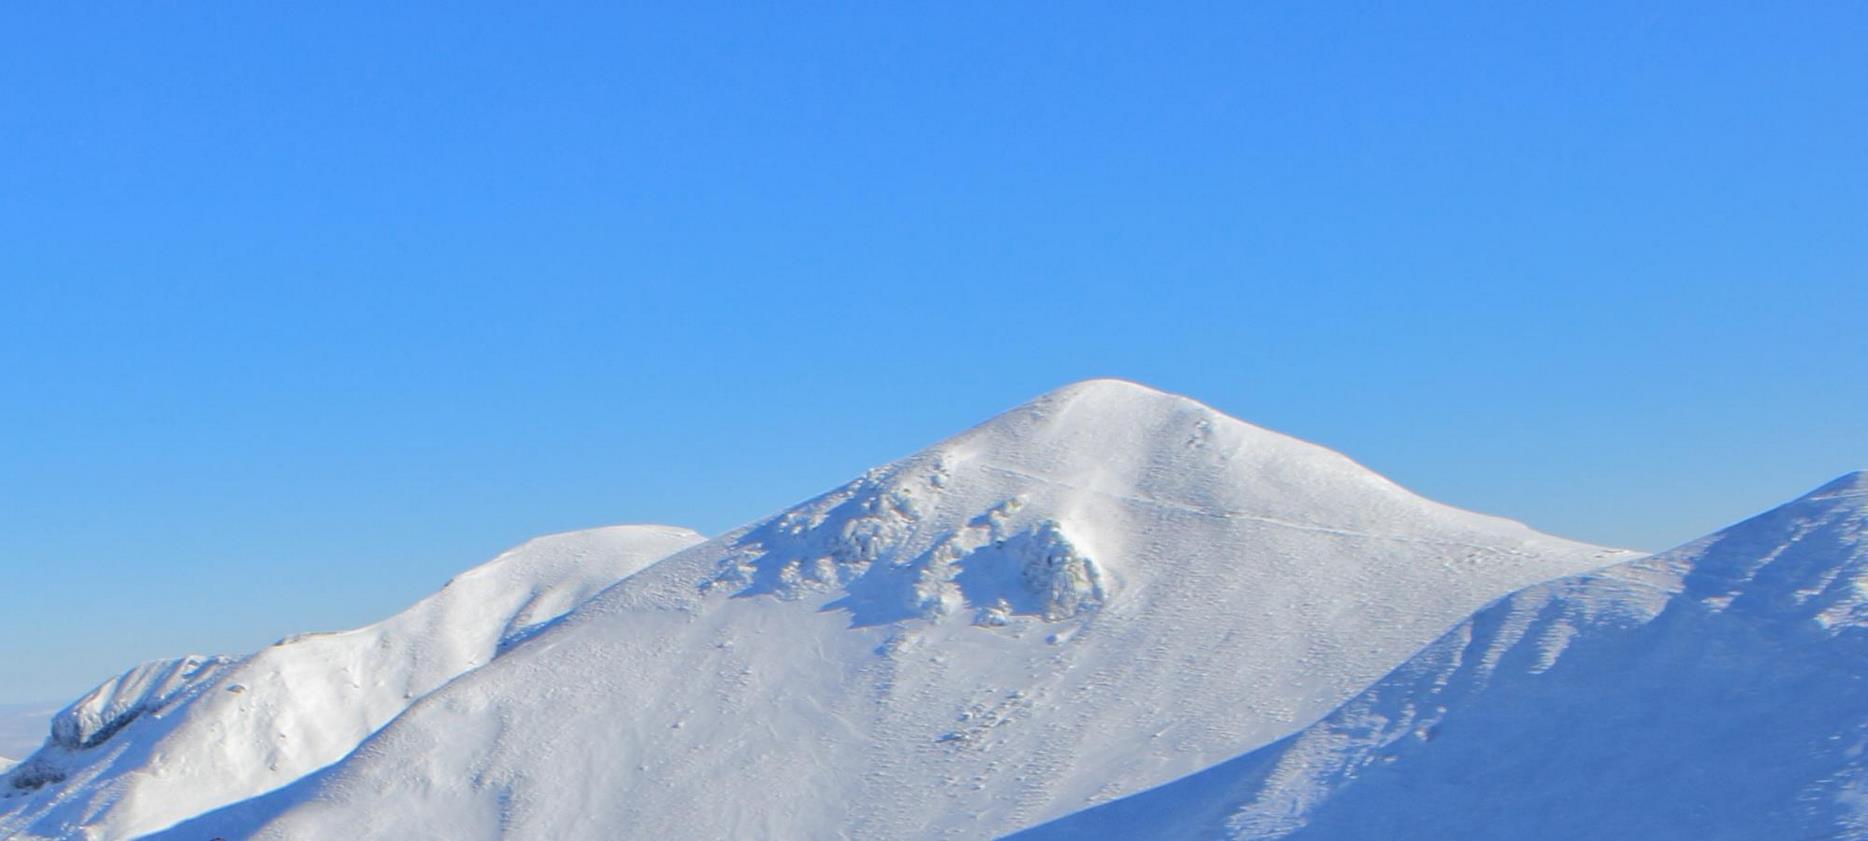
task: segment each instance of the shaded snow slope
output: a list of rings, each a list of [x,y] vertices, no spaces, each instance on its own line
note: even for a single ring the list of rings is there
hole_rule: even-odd
[[[339,764],[294,786],[187,824],[170,838],[474,838],[974,837],[1002,833],[1171,780],[1279,738],[1324,715],[1485,603],[1524,585],[1630,557],[1423,500],[1333,452],[1226,417],[1195,402],[1124,382],[1094,381],[1063,389],[798,507],[675,556],[609,589],[530,642],[425,699]]]
[[[1644,560],[1529,588],[1484,610],[1319,724],[1282,743],[1163,787],[1020,834],[1021,839],[1100,837],[1349,839],[1366,837],[1374,825],[1388,838],[1642,838],[1647,839],[1868,838],[1868,505],[1868,473],[1851,473],[1789,504],[1687,546]]]
[[[535,539],[451,580],[445,588],[384,622],[348,632],[297,636],[242,659],[193,656],[144,664],[113,678],[56,714],[46,745],[0,779],[0,837],[125,838],[270,790],[340,758],[413,701],[463,672],[489,662],[501,647],[522,639],[610,584],[669,554],[704,539],[690,530],[661,526],[619,526]]]

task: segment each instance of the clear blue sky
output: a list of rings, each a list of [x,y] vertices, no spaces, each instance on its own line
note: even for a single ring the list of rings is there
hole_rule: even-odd
[[[1652,549],[1692,538],[1868,462],[1868,7],[1856,2],[1782,4],[1058,4],[510,5],[333,3],[4,5],[0,27],[0,702],[66,697],[137,660],[192,651],[244,652],[291,632],[352,626],[385,616],[467,567],[533,534],[625,521],[665,521],[717,532],[785,506],[1068,380],[1119,375],[1195,396],[1237,416],[1337,448],[1427,495],[1579,538]]]

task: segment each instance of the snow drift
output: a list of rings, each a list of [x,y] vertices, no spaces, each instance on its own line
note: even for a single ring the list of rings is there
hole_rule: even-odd
[[[1856,472],[1765,514],[1665,554],[1526,589],[1483,610],[1322,722],[1280,743],[1160,788],[1023,833],[1021,839],[1101,837],[1359,839],[1374,825],[1388,838],[1868,838],[1868,669],[1868,473]]]
[[[144,664],[102,684],[55,715],[46,745],[0,777],[0,838],[128,838],[275,788],[338,759],[417,699],[462,673],[491,661],[500,649],[535,632],[591,595],[669,553],[703,540],[692,531],[664,526],[619,526],[535,539],[453,579],[444,589],[385,622],[347,632],[293,637],[243,659],[193,656]]]
[[[188,822],[163,838],[473,838],[980,837],[1004,833],[1164,783],[1288,735],[1336,708],[1484,604],[1523,586],[1631,557],[1423,500],[1337,454],[1227,417],[1192,401],[1122,382],[1094,381],[1063,389],[772,518],[674,555],[612,587],[500,657],[420,700],[342,761],[287,788]]]

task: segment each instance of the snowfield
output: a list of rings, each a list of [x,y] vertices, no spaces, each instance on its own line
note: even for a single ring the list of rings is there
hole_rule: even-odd
[[[767,520],[677,553],[621,581],[490,661],[429,693],[393,693],[410,707],[342,760],[289,786],[191,820],[158,838],[910,838],[999,836],[1153,788],[1293,735],[1354,697],[1481,607],[1519,588],[1633,558],[1424,500],[1333,452],[1229,418],[1195,402],[1125,382],[1093,381],[1062,389]],[[270,746],[268,732],[237,735]]]
[[[664,526],[623,526],[537,538],[453,579],[444,589],[385,622],[348,632],[296,636],[243,659],[192,656],[140,665],[103,684],[53,716],[48,743],[0,778],[0,838],[127,838],[153,831],[185,818],[268,791],[338,759],[414,701],[528,636],[601,589],[669,554],[704,539],[692,531]]]
[[[1374,825],[1385,838],[1638,838],[1649,839],[1868,838],[1868,572],[1868,474],[1856,471],[1766,514],[1665,554],[1524,590],[1480,612],[1322,722],[1277,744],[1148,792],[1093,809],[1017,836],[1027,840],[1095,837],[1290,839],[1365,839]]]

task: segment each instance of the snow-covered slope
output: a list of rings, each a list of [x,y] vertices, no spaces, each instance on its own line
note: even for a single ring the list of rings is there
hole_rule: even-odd
[[[1484,610],[1319,724],[1286,741],[1152,791],[1079,814],[1019,836],[1029,841],[1088,837],[1362,839],[1377,825],[1383,838],[1868,839],[1868,473],[1851,473],[1791,503],[1677,550],[1593,573],[1528,588]]]
[[[1630,557],[1426,501],[1330,451],[1231,419],[1192,401],[1122,382],[1094,381],[1063,389],[789,511],[671,557],[601,594],[534,639],[421,701],[339,764],[277,793],[193,821],[165,837],[368,838],[878,838],[977,837],[1002,833],[1162,783],[1281,737],[1329,712],[1485,603],[1525,585]]]
[[[277,787],[338,759],[415,700],[462,673],[490,661],[502,647],[520,641],[608,585],[704,538],[692,531],[667,526],[619,526],[535,539],[451,580],[443,590],[383,622],[354,631],[293,637],[243,659],[193,656],[144,664],[104,683],[54,716],[46,745],[0,779],[0,838],[127,838]]]

